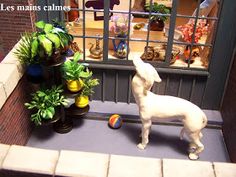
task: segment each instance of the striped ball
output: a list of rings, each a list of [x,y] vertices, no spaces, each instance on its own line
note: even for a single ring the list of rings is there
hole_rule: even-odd
[[[121,115],[115,114],[114,114],[110,116],[108,124],[111,128],[116,129],[120,128],[121,127],[123,122],[121,117],[119,116]]]

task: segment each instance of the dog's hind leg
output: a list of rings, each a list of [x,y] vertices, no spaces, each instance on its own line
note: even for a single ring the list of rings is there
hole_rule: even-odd
[[[149,141],[149,136],[151,125],[152,124],[151,119],[149,120],[142,120],[142,142],[137,145],[139,149],[145,149],[145,148]]]

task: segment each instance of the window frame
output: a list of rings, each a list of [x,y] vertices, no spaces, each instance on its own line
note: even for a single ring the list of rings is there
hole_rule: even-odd
[[[110,21],[109,13],[115,13],[128,14],[129,19],[128,26],[129,31],[126,40],[129,48],[129,41],[145,42],[147,47],[150,42],[160,43],[159,44],[163,43],[167,44],[166,53],[164,62],[160,61],[145,61],[151,63],[154,67],[173,70],[175,72],[180,69],[182,70],[193,71],[190,73],[202,73],[199,75],[209,75],[209,68],[212,61],[212,53],[216,36],[216,32],[219,21],[220,13],[222,8],[222,4],[223,0],[220,0],[218,12],[216,17],[198,17],[200,4],[201,4],[201,0],[198,0],[197,5],[196,12],[196,16],[193,16],[177,14],[178,0],[172,0],[171,14],[163,15],[170,17],[169,32],[167,41],[149,40],[150,36],[150,31],[149,26],[151,21],[149,20],[147,32],[147,39],[136,39],[130,37],[130,32],[131,16],[132,14],[149,15],[149,19],[152,14],[156,14],[149,11],[150,12],[145,12],[131,11],[132,0],[129,0],[129,11],[117,10],[109,10],[110,1],[104,0],[104,10],[92,9],[85,9],[85,0],[81,0],[83,5],[82,8],[71,8],[71,10],[77,10],[82,13],[83,20],[82,21],[83,25],[82,30],[82,35],[74,35],[74,37],[83,38],[83,49],[82,49],[85,53],[83,56],[83,62],[89,63],[94,66],[102,64],[103,65],[109,64],[112,65],[117,65],[118,67],[131,66],[132,64],[132,60],[129,60],[129,52],[125,59],[117,59],[109,58],[109,49],[108,47],[109,43],[109,39],[120,39],[115,37],[109,37],[109,23],[105,23]],[[197,20],[200,19],[212,20],[216,21],[213,31],[213,35],[211,44],[206,44],[194,43],[194,37],[192,37],[191,43],[178,41],[174,41],[174,35],[176,20],[176,18],[182,18],[195,19],[195,22],[193,36],[194,36],[196,32],[196,28]],[[209,56],[209,63],[207,68],[200,68],[190,67],[190,60],[187,67],[178,67],[170,66],[170,62],[171,58],[172,48],[174,44],[181,45],[190,45],[190,57],[191,55],[193,46],[201,46],[208,47],[212,50]],[[104,12],[104,17],[103,36],[86,36],[85,29],[86,22],[85,17],[86,12]],[[85,40],[88,38],[97,39],[95,38],[103,39],[103,57],[100,61],[86,60],[86,51]],[[154,0],[150,0],[151,4]]]

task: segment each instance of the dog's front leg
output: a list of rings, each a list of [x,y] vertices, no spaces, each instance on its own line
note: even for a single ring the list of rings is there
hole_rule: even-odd
[[[149,141],[149,134],[152,122],[151,123],[151,119],[147,120],[143,120],[142,118],[142,135],[141,133],[142,138],[142,142],[137,145],[139,149],[143,149],[141,150],[145,149],[145,148]]]

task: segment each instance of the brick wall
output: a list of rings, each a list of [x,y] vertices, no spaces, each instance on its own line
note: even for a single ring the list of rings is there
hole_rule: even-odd
[[[35,30],[35,28],[34,23],[36,18],[36,14],[35,11],[18,11],[14,10],[13,12],[1,11],[0,12],[0,37],[1,37],[0,41],[2,45],[1,47],[0,45],[0,61],[2,60],[3,56],[5,56],[12,48],[20,38],[20,34],[21,34],[26,31],[30,31]],[[24,6],[33,5],[35,4],[35,0],[1,0],[0,3],[5,5],[3,6],[13,6],[15,7],[20,5]]]
[[[24,103],[29,101],[29,97],[32,89],[28,83],[25,77],[23,77],[19,82],[18,84],[14,90],[8,98],[4,105],[0,111],[0,143],[10,144],[25,145],[27,142],[29,138],[32,131],[32,124],[29,118],[30,116],[30,112],[24,107]]]

